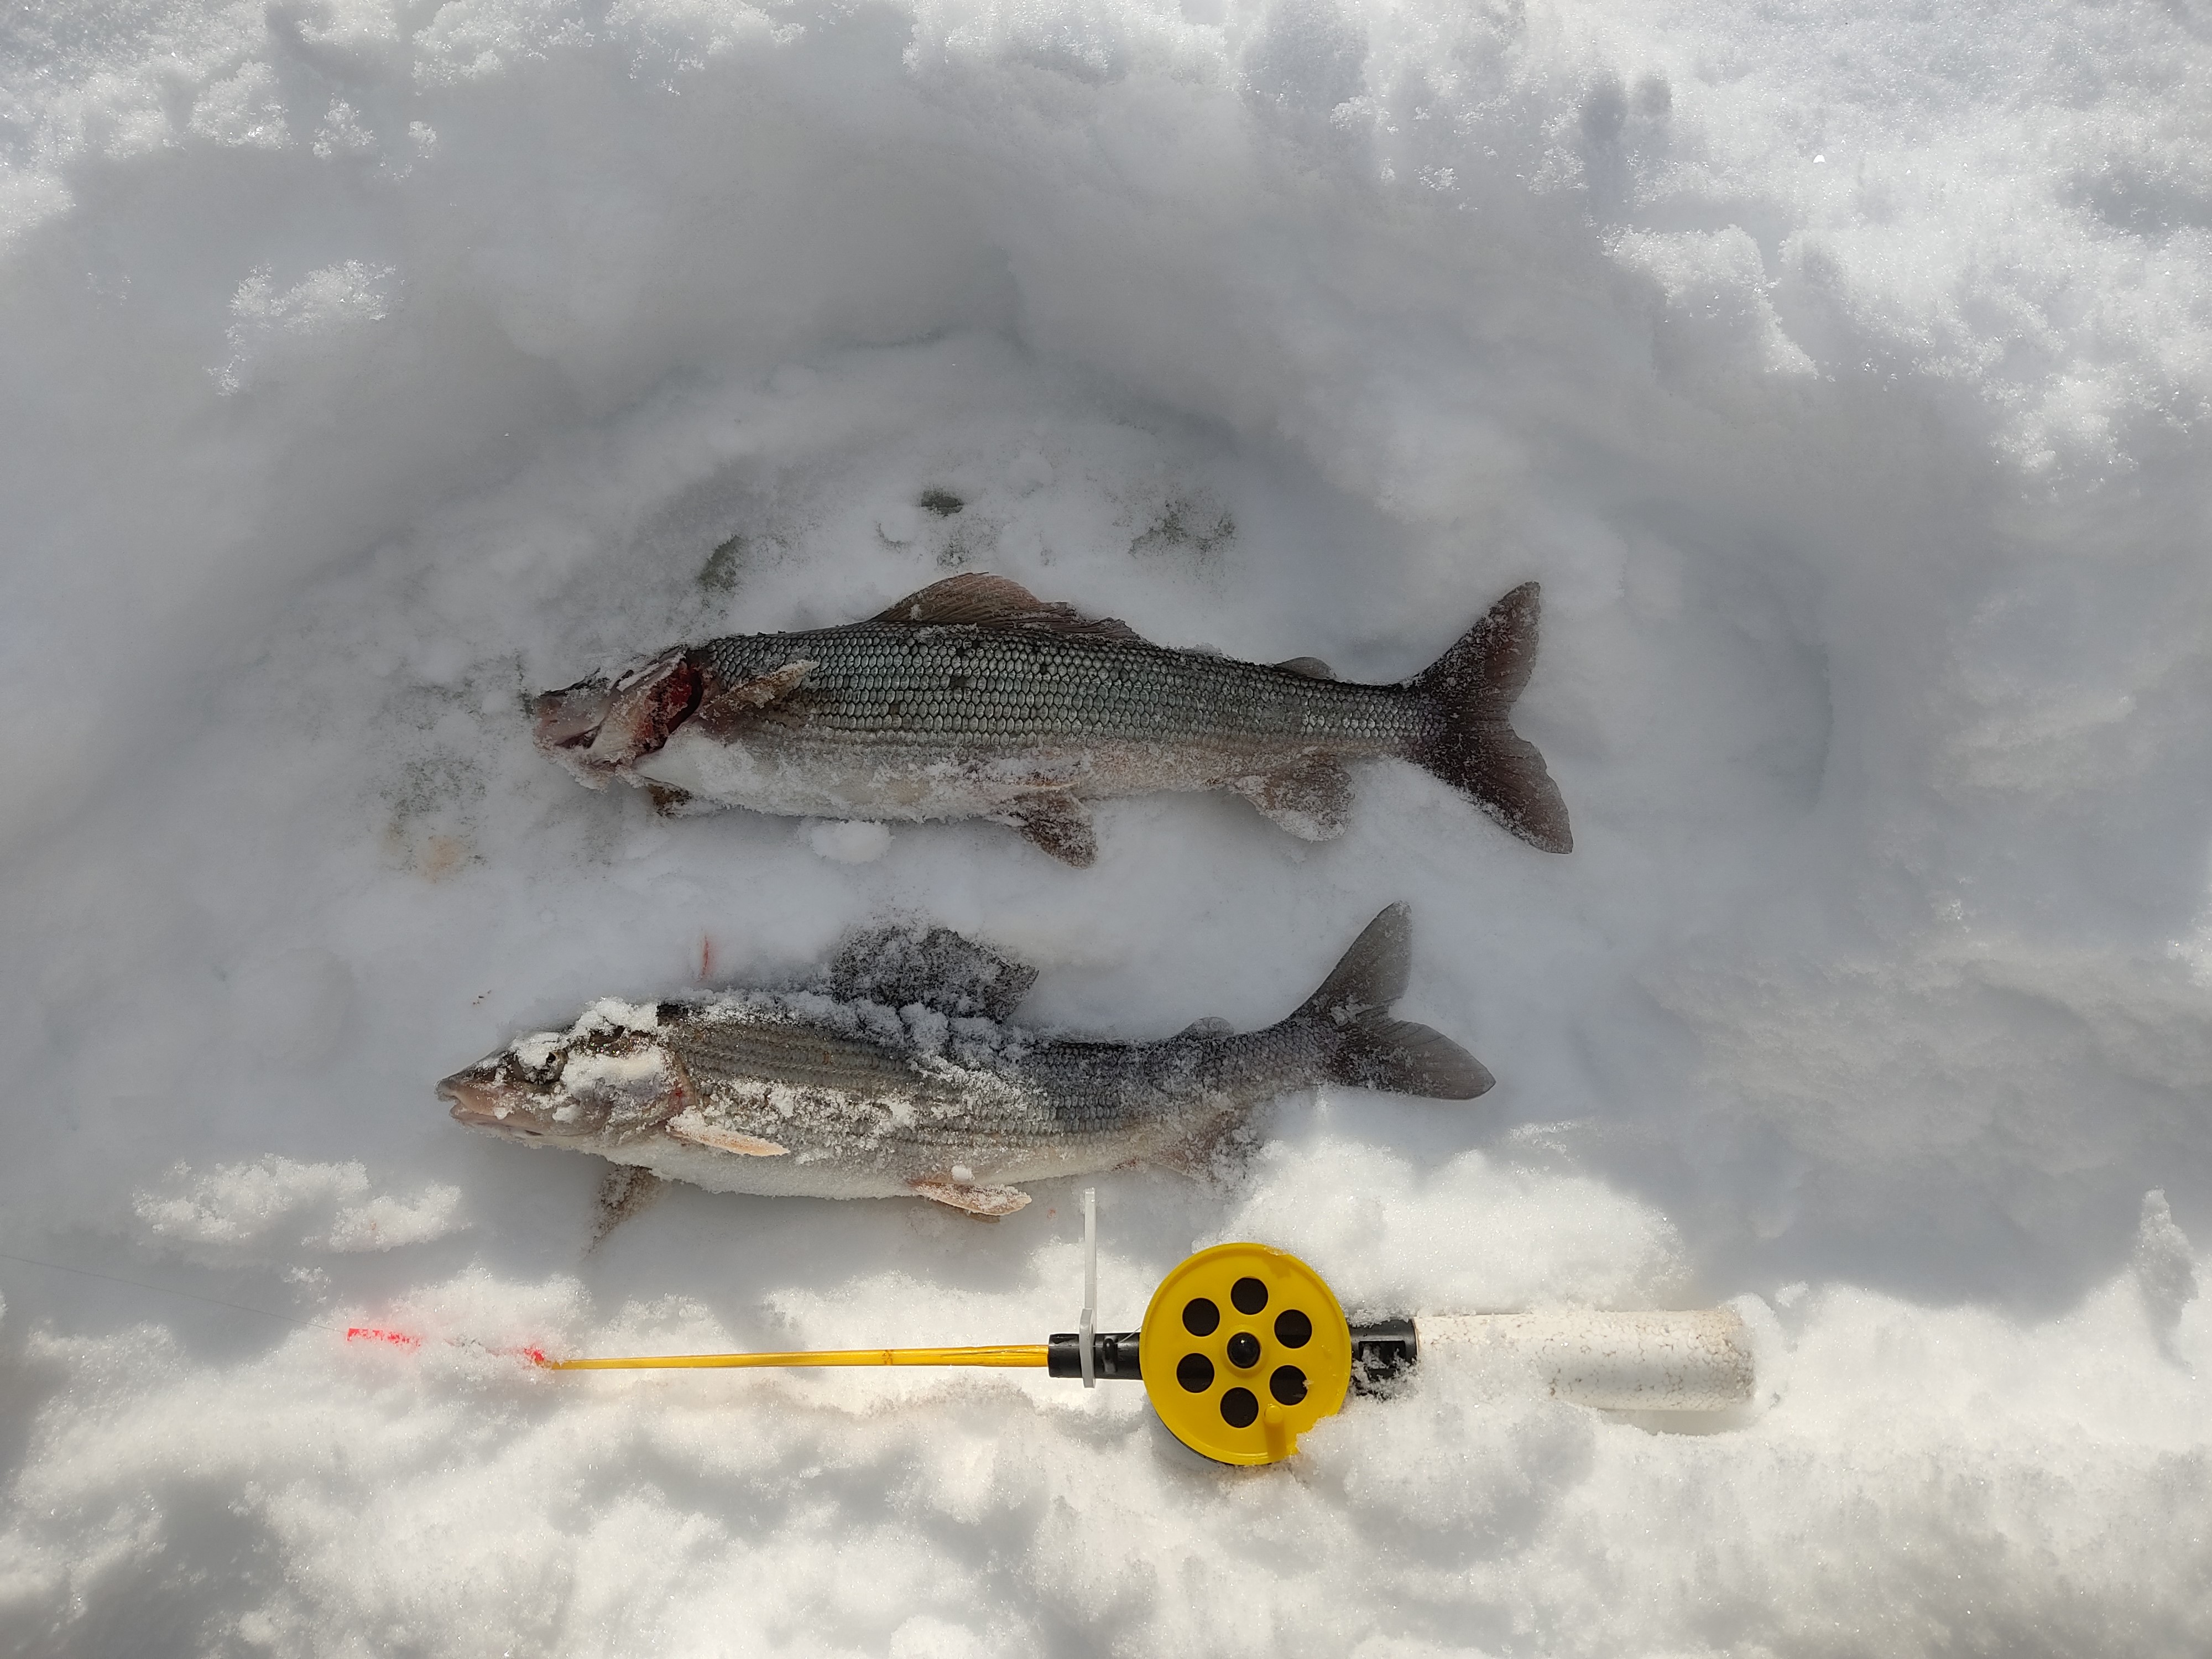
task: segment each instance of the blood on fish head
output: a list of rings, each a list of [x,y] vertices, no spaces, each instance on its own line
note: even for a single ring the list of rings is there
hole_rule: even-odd
[[[656,1011],[611,1000],[594,1005],[568,1031],[532,1033],[439,1083],[436,1092],[451,1104],[455,1121],[528,1142],[595,1150],[648,1135],[690,1103],[690,1090],[683,1068],[657,1035]]]
[[[611,680],[596,678],[538,696],[532,703],[536,746],[592,787],[603,787],[606,779],[663,747],[671,733],[698,707],[704,677],[680,647],[641,662]]]

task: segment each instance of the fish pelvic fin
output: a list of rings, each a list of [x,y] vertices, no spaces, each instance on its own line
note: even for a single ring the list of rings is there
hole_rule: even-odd
[[[1014,1187],[973,1184],[946,1177],[928,1177],[912,1180],[908,1186],[917,1195],[978,1218],[995,1220],[1021,1210],[1031,1201],[1030,1194]]]
[[[1408,689],[1431,700],[1436,717],[1409,751],[1410,758],[1468,796],[1509,831],[1542,850],[1565,854],[1573,846],[1566,807],[1539,750],[1513,731],[1507,717],[1534,670],[1538,642],[1540,587],[1532,580],[1508,592],[1435,663],[1408,684]]]
[[[1000,813],[991,815],[997,821],[1009,823],[1040,849],[1073,867],[1088,867],[1095,862],[1097,850],[1096,834],[1089,812],[1079,799],[1067,792],[1044,791],[1028,795]]]
[[[1496,1079],[1469,1052],[1429,1026],[1390,1018],[1389,1007],[1406,991],[1410,963],[1410,913],[1404,903],[1387,907],[1370,923],[1321,987],[1291,1018],[1321,1026],[1330,1039],[1325,1080],[1432,1099],[1471,1099],[1488,1091]]]

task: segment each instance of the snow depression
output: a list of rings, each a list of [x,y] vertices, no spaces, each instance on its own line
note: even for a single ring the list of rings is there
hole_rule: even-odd
[[[0,19],[0,1641],[15,1654],[1507,1655],[2192,1654],[2212,1642],[2212,13],[2201,0],[1782,7],[1745,0],[51,0]],[[1440,1369],[1320,1425],[1289,1465],[1228,1471],[1186,1453],[1140,1398],[1011,1371],[556,1377],[502,1354],[1037,1340],[1074,1325],[1081,1279],[1077,1182],[992,1225],[925,1205],[667,1194],[593,1243],[599,1164],[471,1135],[431,1094],[440,1076],[594,1000],[793,978],[887,917],[955,927],[1042,970],[1025,1022],[1134,1040],[1287,1012],[1370,915],[1402,898],[1414,916],[1410,1018],[1465,1041],[1500,1082],[1462,1104],[1323,1088],[1275,1102],[1242,1162],[1210,1182],[1139,1168],[1100,1176],[1102,1326],[1131,1329],[1166,1269],[1199,1245],[1249,1238],[1297,1252],[1360,1314],[1743,1304],[1766,1322],[1759,1399],[1703,1432],[1484,1390]],[[1220,796],[1104,804],[1095,867],[1071,871],[995,827],[656,817],[639,793],[584,792],[531,749],[526,696],[688,638],[835,624],[960,570],[995,572],[1168,644],[1401,680],[1519,581],[1544,584],[1544,647],[1516,724],[1545,752],[1574,817],[1571,856],[1535,854],[1411,765],[1364,769],[1348,834],[1310,847]],[[417,1333],[419,1348],[346,1342],[356,1323]]]

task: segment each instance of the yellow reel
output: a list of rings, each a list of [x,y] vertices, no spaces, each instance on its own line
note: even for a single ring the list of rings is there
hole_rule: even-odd
[[[1326,1282],[1300,1259],[1267,1246],[1238,1243],[1214,1246],[1186,1260],[1164,1279],[1151,1299],[1139,1337],[1142,1380],[1158,1417],[1179,1440],[1207,1458],[1229,1464],[1257,1465],[1282,1461],[1296,1450],[1297,1436],[1341,1407],[1352,1378],[1352,1346],[1346,1318]]]

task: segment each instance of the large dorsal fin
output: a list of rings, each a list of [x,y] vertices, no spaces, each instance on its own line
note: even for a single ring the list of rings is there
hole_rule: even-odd
[[[916,1002],[951,1017],[1008,1018],[1036,981],[1037,972],[950,929],[910,923],[872,928],[849,937],[824,975],[830,993],[843,1000],[872,1001],[899,1008]]]
[[[1141,643],[1141,636],[1119,619],[1086,617],[1066,604],[1041,600],[1012,580],[985,573],[967,573],[941,580],[901,599],[869,620],[872,623],[921,626],[969,625],[997,628],[1023,628]]]

